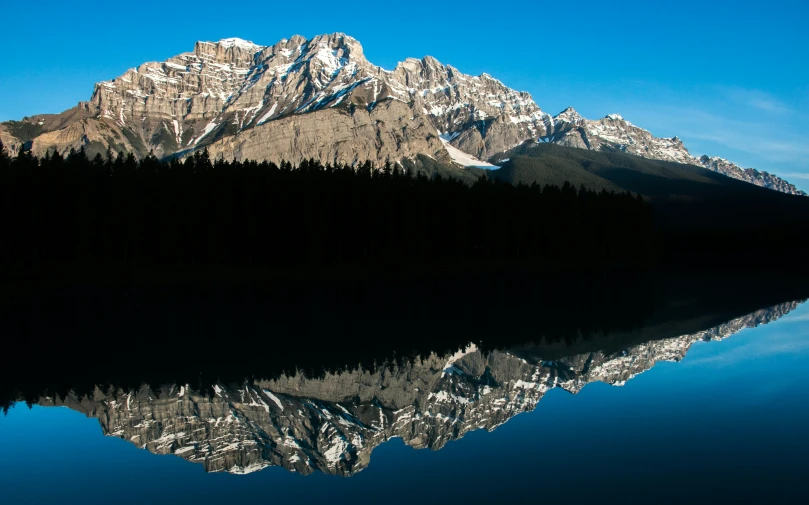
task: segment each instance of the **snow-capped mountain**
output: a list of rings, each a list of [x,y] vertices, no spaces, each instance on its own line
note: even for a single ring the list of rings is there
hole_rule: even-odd
[[[393,367],[382,366],[374,372],[360,369],[313,378],[297,375],[247,384],[214,384],[209,391],[195,391],[182,384],[153,390],[145,386],[137,391],[96,390],[92,397],[41,398],[38,403],[44,406],[62,405],[98,419],[106,435],[120,437],[155,454],[173,454],[192,462],[203,464],[206,470],[248,473],[271,465],[306,474],[317,472],[349,476],[368,466],[373,448],[396,436],[415,448],[440,449],[447,443],[477,429],[493,430],[519,413],[533,410],[547,391],[558,387],[575,394],[591,382],[599,381],[618,386],[662,361],[681,361],[695,342],[725,339],[743,329],[774,321],[797,307],[800,302],[790,302],[763,309],[712,328],[686,335],[641,343],[613,352],[587,352],[549,360],[542,357],[542,348],[525,347],[485,353],[473,345],[444,356],[431,355],[423,359]]]
[[[196,43],[194,50],[159,62],[146,63],[114,79],[96,84],[91,100],[58,115],[42,115],[0,125],[0,140],[12,150],[29,141],[35,154],[83,147],[90,153],[124,150],[142,156],[151,151],[161,157],[207,148],[213,157],[278,161],[311,158],[341,163],[399,161],[421,155],[462,166],[487,166],[487,160],[529,139],[589,149],[618,150],[645,157],[699,165],[739,179],[784,192],[801,193],[783,180],[764,172],[742,169],[731,163],[693,157],[678,138],[658,138],[613,114],[595,122],[583,118],[570,108],[553,117],[541,110],[528,93],[515,91],[487,74],[471,77],[430,57],[404,60],[390,72],[367,61],[359,41],[337,32],[308,39],[297,35],[269,47],[238,39]]]

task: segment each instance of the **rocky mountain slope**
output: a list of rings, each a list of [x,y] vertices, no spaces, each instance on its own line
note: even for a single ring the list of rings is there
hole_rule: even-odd
[[[339,32],[307,39],[297,35],[268,47],[237,39],[195,43],[194,51],[159,62],[146,63],[110,81],[97,83],[91,99],[59,115],[42,115],[0,124],[0,140],[13,151],[28,142],[36,155],[53,149],[63,152],[84,147],[91,155],[108,150],[132,152],[139,156],[154,152],[158,157],[180,155],[206,147],[214,157],[279,161],[314,157],[323,161],[350,163],[368,159],[375,162],[413,160],[420,154],[455,166],[487,166],[486,161],[527,140],[538,140],[589,149],[618,150],[644,157],[700,165],[738,179],[785,192],[800,193],[795,187],[770,174],[740,167],[721,159],[692,157],[678,138],[661,139],[613,114],[597,121],[586,120],[570,108],[553,117],[540,109],[528,93],[512,90],[489,75],[469,76],[430,57],[404,60],[391,72],[368,62],[358,41]]]
[[[721,174],[759,186],[790,194],[807,195],[799,189],[774,175],[752,169],[744,169],[722,158],[705,156],[697,157],[691,155],[679,138],[656,138],[648,131],[633,124],[617,114],[611,114],[599,120],[588,120],[579,115],[574,109],[570,108],[553,117],[552,127],[547,135],[537,140],[590,150],[623,152],[646,158],[700,166]]]
[[[792,184],[772,174],[751,168],[744,169],[729,161],[719,157],[710,157],[704,155],[694,160],[700,165],[710,170],[741,180],[763,187],[790,194],[806,195],[806,193],[798,189]]]
[[[93,397],[42,398],[38,403],[44,406],[66,406],[98,419],[106,435],[120,437],[156,454],[173,454],[204,466],[206,471],[251,472],[271,465],[306,474],[316,471],[348,476],[368,466],[373,448],[394,437],[400,437],[411,447],[437,449],[475,429],[493,430],[517,414],[533,410],[545,393],[556,387],[575,394],[590,382],[599,381],[618,386],[661,361],[680,361],[694,342],[723,339],[745,328],[773,321],[794,309],[800,302],[789,302],[758,311],[704,331],[635,345],[616,352],[591,352],[543,361],[540,348],[523,347],[510,350],[483,352],[473,345],[448,356],[430,356],[412,363],[370,371],[361,369],[312,378],[297,375],[249,384],[216,384],[208,391],[193,391],[187,386],[168,386],[156,391],[144,387],[138,391],[104,391],[97,389]]]

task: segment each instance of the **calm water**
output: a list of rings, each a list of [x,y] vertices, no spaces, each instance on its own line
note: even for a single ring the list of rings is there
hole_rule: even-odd
[[[809,305],[793,302],[678,337],[640,342],[603,352],[553,345],[484,350],[472,346],[380,370],[342,373],[306,379],[285,376],[252,384],[218,383],[208,390],[175,385],[99,391],[89,397],[42,397],[30,408],[17,402],[0,421],[0,481],[3,503],[271,503],[284,501],[346,503],[535,503],[553,501],[615,503],[804,502],[809,496]]]

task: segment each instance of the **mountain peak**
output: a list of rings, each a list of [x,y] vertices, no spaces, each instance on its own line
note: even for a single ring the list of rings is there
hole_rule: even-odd
[[[278,44],[283,44],[299,46],[307,42],[307,38],[299,34],[295,34],[289,39],[282,39]]]
[[[336,32],[334,33],[318,35],[308,40],[310,45],[324,45],[334,49],[344,48],[356,51],[362,52],[362,46],[358,40],[341,32]]]
[[[204,59],[213,60],[219,63],[245,63],[251,61],[254,55],[262,50],[264,47],[242,39],[236,38],[227,38],[216,42],[206,41],[197,41],[194,47],[192,55]]]
[[[400,68],[406,71],[418,73],[420,72],[433,70],[444,69],[444,65],[434,57],[427,55],[420,59],[419,58],[409,57],[397,64],[396,69]]]
[[[433,67],[443,67],[442,63],[435,58],[435,57],[428,55],[423,58],[422,57],[422,62],[426,65]]]
[[[583,122],[585,119],[572,107],[568,107],[555,116],[553,118],[555,123],[561,121],[561,122],[574,123]]]
[[[259,46],[250,41],[238,38],[225,38],[215,43],[222,47],[228,48],[233,47],[237,47],[248,50],[259,49],[263,46]]]

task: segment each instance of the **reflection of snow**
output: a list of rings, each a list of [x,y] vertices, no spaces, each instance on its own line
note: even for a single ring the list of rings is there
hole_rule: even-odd
[[[443,368],[444,372],[448,372],[448,369],[453,368],[453,364],[460,359],[467,355],[477,351],[477,346],[474,344],[468,344],[470,345],[466,348],[458,351],[449,357]]]
[[[265,389],[264,391],[273,402],[278,406],[280,410],[284,411],[284,408],[279,398],[274,395],[273,393],[268,390]]]
[[[239,475],[247,474],[258,471],[270,465],[263,462],[255,462],[243,467],[235,466],[227,471],[233,474],[241,474]]]
[[[348,444],[344,439],[339,436],[336,436],[333,444],[323,453],[324,458],[332,465],[330,466],[335,466],[343,457],[343,455],[348,446]]]

